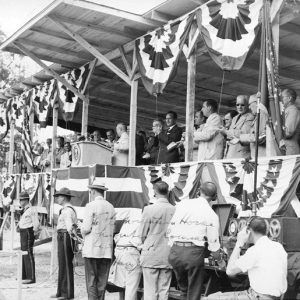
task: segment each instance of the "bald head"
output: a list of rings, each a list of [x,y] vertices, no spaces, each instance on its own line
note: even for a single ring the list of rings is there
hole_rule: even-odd
[[[120,137],[122,133],[127,131],[127,127],[125,123],[118,123],[116,127],[116,131],[118,136]]]
[[[200,196],[206,199],[208,200],[206,201],[212,201],[216,200],[217,196],[217,189],[216,185],[212,182],[205,182],[201,184],[200,191]]]

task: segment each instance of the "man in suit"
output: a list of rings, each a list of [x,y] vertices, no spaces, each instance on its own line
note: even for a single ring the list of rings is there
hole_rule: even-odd
[[[176,125],[177,113],[173,111],[169,111],[166,115],[166,120],[167,130],[162,130],[162,127],[157,127],[155,134],[157,135],[159,142],[159,150],[157,164],[165,163],[170,163],[179,162],[179,151],[177,146],[181,139],[182,135],[182,129]]]
[[[249,134],[251,125],[254,119],[254,115],[248,110],[248,101],[249,97],[245,95],[238,95],[236,101],[236,106],[238,114],[233,118],[229,129],[223,129],[222,132],[226,137],[227,141],[227,146],[225,151],[224,158],[246,158],[250,156],[250,148],[249,144],[242,144],[238,139],[241,134]]]
[[[140,265],[142,266],[144,283],[144,300],[168,300],[169,288],[171,282],[172,272],[172,268],[168,261],[168,257],[170,249],[166,235],[166,232],[175,210],[174,206],[170,204],[168,200],[169,188],[166,182],[161,181],[154,184],[154,192],[156,200],[154,204],[144,208],[141,224],[137,231],[137,237],[139,237],[141,245],[138,247],[142,249],[140,260]]]
[[[250,128],[249,133],[241,133],[239,138],[239,142],[242,144],[250,144],[250,152],[251,158],[255,159],[255,150],[256,132],[257,110],[257,102],[259,95],[254,94],[250,96],[249,101],[249,106],[250,110],[254,116],[254,118],[250,125]],[[268,117],[268,113],[265,107],[261,104],[260,107],[260,120],[259,125],[258,148],[258,157],[265,157],[266,155],[266,128]]]
[[[84,258],[85,266],[86,286],[89,300],[103,300],[105,296],[105,291],[108,278],[112,255],[113,245],[113,235],[115,219],[115,211],[113,206],[109,202],[104,199],[104,192],[108,189],[103,185],[92,185],[88,187],[92,190],[97,190],[98,197],[97,195],[94,199],[86,205],[81,231],[84,238],[84,245],[82,251],[82,255]],[[91,196],[96,194],[94,192]]]
[[[281,96],[285,109],[285,137],[286,155],[292,155],[299,154],[300,150],[298,142],[298,137],[299,133],[298,129],[300,121],[300,114],[298,109],[295,105],[295,103],[297,96],[296,92],[292,89],[284,89]]]
[[[116,166],[127,166],[128,164],[129,141],[129,136],[127,132],[127,128],[125,124],[123,123],[118,123],[116,127],[116,131],[117,135],[120,138],[114,144],[114,146],[112,158],[112,164]]]
[[[202,111],[204,116],[207,117],[207,120],[202,129],[202,130],[194,132],[194,142],[199,144],[198,149],[198,160],[204,160],[221,159],[223,156],[223,151],[224,139],[223,135],[218,131],[222,125],[222,121],[220,116],[217,112],[218,108],[218,105],[216,101],[211,99],[207,99],[203,104]]]
[[[196,110],[194,119],[195,131],[196,131],[200,132],[202,129],[205,123],[207,118],[204,116],[202,111],[201,109],[197,111]],[[199,144],[195,143],[193,145],[193,161],[197,161],[198,159],[198,145]]]

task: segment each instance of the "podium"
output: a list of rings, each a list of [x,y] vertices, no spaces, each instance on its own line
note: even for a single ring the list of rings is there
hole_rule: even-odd
[[[89,141],[79,141],[81,142],[76,142],[71,144],[72,150],[72,162],[71,166],[73,167],[78,166],[82,166],[94,164],[111,165],[112,157],[112,150],[109,148],[101,144],[95,142]]]

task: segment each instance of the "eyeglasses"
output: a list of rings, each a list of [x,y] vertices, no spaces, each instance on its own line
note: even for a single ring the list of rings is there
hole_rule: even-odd
[[[244,107],[246,105],[244,104],[237,103],[236,106],[240,106]]]

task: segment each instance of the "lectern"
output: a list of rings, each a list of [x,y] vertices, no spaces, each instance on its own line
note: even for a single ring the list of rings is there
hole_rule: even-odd
[[[71,167],[78,166],[82,166],[94,164],[111,165],[112,155],[112,150],[109,148],[101,144],[95,142],[89,141],[82,141],[78,142],[72,143],[72,162]]]

